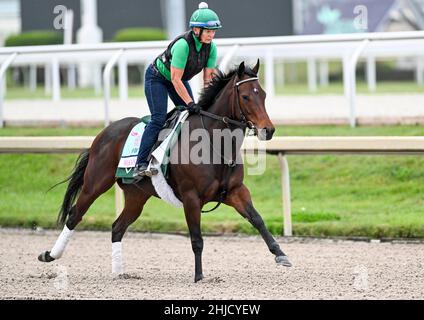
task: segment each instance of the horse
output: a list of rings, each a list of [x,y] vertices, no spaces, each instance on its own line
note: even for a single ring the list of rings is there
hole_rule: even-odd
[[[112,276],[118,276],[123,274],[121,241],[127,229],[140,215],[146,202],[153,196],[158,197],[150,178],[146,177],[134,184],[125,184],[114,176],[123,146],[130,131],[141,119],[134,117],[127,117],[112,123],[101,131],[95,138],[90,148],[81,153],[76,162],[75,168],[67,180],[68,185],[58,217],[58,223],[63,229],[51,251],[42,252],[37,259],[43,262],[51,262],[61,257],[70,238],[92,203],[102,194],[108,190],[117,182],[124,193],[125,201],[124,209],[112,225]],[[178,199],[182,202],[194,256],[195,273],[194,282],[204,279],[202,263],[203,240],[201,230],[201,213],[204,205],[210,202],[223,203],[234,208],[239,214],[258,230],[278,265],[292,266],[288,258],[267,228],[261,216],[253,205],[249,190],[243,183],[244,174],[243,163],[235,163],[235,156],[240,155],[240,145],[232,151],[232,159],[219,164],[206,163],[194,164],[190,162],[186,164],[170,161],[167,181]],[[275,129],[265,109],[265,92],[261,87],[258,79],[259,59],[252,69],[242,62],[226,74],[218,70],[207,87],[202,91],[198,104],[201,112],[190,114],[185,121],[189,123],[189,130],[204,129],[210,133],[214,130],[242,130],[243,134],[248,129],[252,129],[259,140],[271,140]],[[192,141],[188,145],[189,151],[174,147],[171,151],[171,158],[177,158],[181,152],[189,152],[193,145]],[[228,160],[221,155],[222,160]],[[181,134],[177,141],[181,140]]]

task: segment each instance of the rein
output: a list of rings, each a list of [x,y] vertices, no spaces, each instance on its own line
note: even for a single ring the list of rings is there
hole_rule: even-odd
[[[239,127],[243,129],[243,130],[247,128],[254,130],[256,128],[251,121],[246,121],[246,117],[244,115],[240,106],[239,97],[239,86],[244,83],[258,80],[258,77],[253,77],[236,82],[234,86],[237,91],[236,99],[236,103],[240,111],[241,121],[234,120],[230,118],[225,116],[223,117],[206,111],[200,110],[200,117],[203,129],[206,130],[202,116],[206,116],[213,119],[224,122],[228,128],[229,124],[231,124]],[[218,203],[210,210],[202,210],[201,213],[206,213],[211,212],[218,208],[225,199],[228,191],[227,188],[229,178],[231,174],[232,170],[236,165],[236,160],[232,159],[228,160],[219,152],[215,150],[212,144],[211,145],[212,149],[214,153],[219,155],[226,165],[224,168],[224,172],[223,175],[224,177],[222,190],[221,190]],[[234,139],[232,139],[232,147],[234,147]],[[227,175],[225,175],[225,171],[227,171]]]

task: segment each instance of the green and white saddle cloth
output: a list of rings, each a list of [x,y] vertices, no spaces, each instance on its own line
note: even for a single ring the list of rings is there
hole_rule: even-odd
[[[158,170],[158,174],[151,177],[152,183],[159,197],[168,203],[177,207],[181,207],[183,206],[181,202],[175,195],[172,189],[168,184],[165,177],[167,177],[170,152],[177,141],[183,124],[189,114],[188,111],[181,111],[175,124],[161,144],[152,152],[148,169],[155,168]],[[134,126],[128,136],[124,146],[115,176],[122,179],[123,183],[134,183],[133,173],[136,164],[142,136],[145,128],[150,120],[150,116],[146,116],[141,119],[141,122]]]
[[[140,147],[141,140],[146,126],[150,120],[150,116],[144,116],[138,124],[134,126],[128,136],[121,154],[121,156],[115,176],[122,179],[124,183],[132,183],[134,179],[133,178],[133,172],[135,168],[136,163]]]

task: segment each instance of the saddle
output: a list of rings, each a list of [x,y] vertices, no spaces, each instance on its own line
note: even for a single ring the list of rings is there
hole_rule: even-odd
[[[167,118],[161,130],[162,130],[166,129],[168,132],[168,134],[163,136],[162,134],[159,134],[159,138],[153,146],[151,150],[147,159],[150,162],[152,155],[153,151],[157,149],[161,144],[169,135],[172,131],[167,129],[169,129],[173,129],[177,124],[182,110],[175,108],[168,113],[167,114]],[[149,117],[149,122],[150,120],[150,115]]]
[[[180,132],[180,128],[179,124],[184,121],[188,113],[185,109],[177,107],[170,111],[159,135],[159,139],[152,148],[148,156],[149,166],[153,165],[151,160],[155,160],[155,167],[162,170],[163,175],[167,178],[168,168],[168,163],[167,158],[173,145]],[[121,152],[120,159],[115,175],[116,178],[122,178],[123,183],[133,183],[134,181],[133,177],[132,177],[135,167],[143,133],[146,126],[151,121],[151,115],[140,118],[140,122],[135,125],[130,132]],[[161,151],[154,158],[153,154],[155,150]],[[166,129],[165,134],[162,130]]]

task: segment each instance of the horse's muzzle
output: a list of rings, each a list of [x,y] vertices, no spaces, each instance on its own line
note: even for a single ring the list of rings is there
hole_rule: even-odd
[[[275,131],[275,128],[273,127],[269,128],[267,127],[265,128],[266,132],[266,140],[268,140],[272,139],[273,135]]]
[[[273,127],[265,127],[261,129],[258,129],[257,131],[257,135],[259,139],[260,140],[269,140],[272,138],[275,131],[275,128]]]

